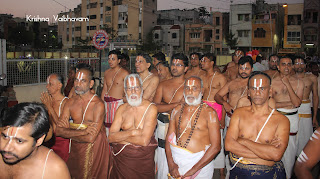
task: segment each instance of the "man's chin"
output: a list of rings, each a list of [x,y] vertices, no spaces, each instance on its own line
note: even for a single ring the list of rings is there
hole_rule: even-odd
[[[12,160],[3,158],[4,163],[8,165],[14,165],[20,162],[20,161],[21,160],[17,159]]]

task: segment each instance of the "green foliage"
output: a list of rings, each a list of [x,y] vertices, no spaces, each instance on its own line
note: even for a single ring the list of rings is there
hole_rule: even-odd
[[[226,41],[227,45],[231,48],[229,49],[236,49],[238,42],[238,38],[235,38],[235,34],[232,34],[232,33],[230,30],[229,33],[226,34]]]

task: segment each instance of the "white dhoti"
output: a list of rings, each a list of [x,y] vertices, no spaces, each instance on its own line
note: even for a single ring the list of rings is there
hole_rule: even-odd
[[[286,174],[287,178],[291,178],[291,176],[293,168],[295,162],[295,158],[297,151],[297,136],[296,136],[298,131],[299,125],[298,109],[297,108],[293,109],[289,109],[279,108],[278,111],[283,114],[289,119],[290,123],[290,134],[287,148],[282,158],[282,161],[284,165],[286,172]]]
[[[165,141],[168,128],[169,124],[170,116],[168,113],[159,113],[157,122],[158,122],[156,131],[155,132],[155,136],[158,141],[158,148],[156,149],[155,158],[156,169],[157,173],[156,172],[157,179],[168,179],[168,174],[169,172],[167,160],[165,150]]]
[[[226,173],[226,179],[229,179],[231,166],[230,164],[229,155],[228,153],[226,156],[225,154],[225,164],[227,172]],[[227,115],[225,117],[225,125],[224,134],[224,138],[225,138],[227,131],[228,128],[230,123],[231,118]]]
[[[184,148],[180,147],[176,145],[176,136],[173,132],[173,135],[169,137],[170,147],[172,155],[174,161],[179,167],[179,171],[180,175],[184,175],[187,172],[203,157],[206,151],[210,146],[206,146],[205,150],[195,153],[192,152]],[[200,179],[210,179],[213,177],[214,169],[214,165],[212,160],[211,162],[195,173],[191,178]]]
[[[298,147],[297,156],[299,155],[309,140],[313,132],[312,119],[311,109],[311,105],[310,100],[303,100],[301,105],[298,110],[299,120],[299,131],[297,135],[298,135]]]
[[[220,129],[221,141],[221,149],[220,151],[214,159],[213,161],[214,165],[214,168],[217,169],[224,168],[225,166],[225,161],[224,146],[223,133],[223,129]]]

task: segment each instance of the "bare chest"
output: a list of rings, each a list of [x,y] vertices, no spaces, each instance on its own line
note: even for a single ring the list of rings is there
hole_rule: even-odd
[[[111,86],[118,86],[123,85],[123,80],[124,80],[122,76],[119,73],[121,72],[115,73],[117,72],[109,72],[105,75],[106,81],[106,85],[110,87]]]
[[[138,126],[140,130],[141,129],[143,128],[143,121],[140,120],[144,120],[146,119],[142,119],[144,112],[145,111],[135,110],[128,110],[122,114],[123,121],[121,125],[121,129],[125,131],[131,129],[137,129]],[[140,121],[141,123],[140,125]]]
[[[162,94],[163,92],[163,101],[167,103],[172,103],[181,101],[181,100],[183,96],[183,85],[172,85],[166,84],[166,85],[163,89]]]
[[[93,110],[94,105],[92,104],[87,105],[89,104],[87,102],[86,104],[79,102],[75,102],[70,109],[70,115],[72,119],[75,123],[81,123],[83,121],[84,124],[88,123],[93,122]],[[88,107],[86,106],[88,105]],[[87,111],[86,109],[87,107]]]

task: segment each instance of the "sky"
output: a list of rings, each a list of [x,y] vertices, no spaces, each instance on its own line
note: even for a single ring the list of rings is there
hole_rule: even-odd
[[[81,0],[1,0],[0,10],[0,14],[6,13],[14,15],[14,17],[24,17],[28,15],[36,16],[53,18],[53,15],[56,15],[62,11],[75,8],[79,4],[81,3]],[[171,9],[178,8],[182,9],[187,8],[197,8],[202,6],[212,7],[211,9],[214,11],[229,11],[230,4],[230,0],[196,0],[198,1],[192,0],[158,0],[158,10]],[[303,3],[303,0],[266,0],[267,3],[286,3],[290,4],[295,3]],[[233,4],[237,4],[250,3],[256,0],[232,0]]]

